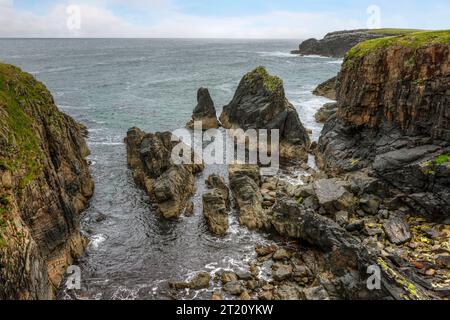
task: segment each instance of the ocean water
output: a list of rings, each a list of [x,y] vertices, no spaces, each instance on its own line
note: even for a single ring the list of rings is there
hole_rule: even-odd
[[[75,292],[61,289],[59,299],[190,299],[209,298],[212,290],[195,292],[184,291],[175,296],[168,289],[167,281],[185,279],[200,271],[214,272],[221,269],[245,269],[249,260],[254,258],[254,244],[278,241],[272,235],[249,231],[238,225],[235,211],[231,216],[231,231],[225,238],[218,238],[210,234],[202,216],[201,195],[204,190],[204,178],[214,171],[226,175],[224,167],[210,166],[198,179],[197,193],[194,198],[195,212],[194,217],[183,217],[178,221],[164,221],[152,212],[146,195],[135,186],[126,163],[126,152],[123,140],[129,127],[137,126],[148,132],[171,130],[184,127],[196,104],[196,91],[201,86],[209,88],[218,112],[231,100],[241,78],[247,72],[260,65],[265,66],[271,74],[279,75],[284,81],[287,98],[294,104],[304,125],[313,131],[312,139],[318,139],[322,126],[314,122],[314,114],[328,99],[313,96],[311,92],[317,84],[335,75],[339,70],[342,61],[318,56],[304,57],[289,54],[298,44],[298,40],[249,40],[123,39],[51,39],[26,40],[12,39],[0,39],[0,61],[17,65],[46,84],[60,109],[88,127],[89,131],[88,144],[91,150],[92,172],[96,185],[95,195],[82,219],[82,231],[91,241],[85,254],[78,263],[82,271],[82,290]],[[106,219],[97,219],[101,213]]]

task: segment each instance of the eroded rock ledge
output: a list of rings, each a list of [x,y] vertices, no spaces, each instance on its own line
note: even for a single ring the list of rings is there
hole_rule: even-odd
[[[80,233],[79,216],[87,205],[94,188],[86,158],[89,152],[85,142],[86,128],[58,110],[51,95],[44,85],[36,80],[30,75],[13,66],[0,64],[0,299],[52,299],[66,269],[77,258],[83,253],[86,242]]]
[[[128,132],[125,141],[127,148],[128,165],[133,171],[133,176],[136,183],[145,190],[150,198],[150,201],[156,205],[157,212],[163,217],[169,219],[177,218],[187,211],[193,211],[193,203],[189,200],[195,190],[195,175],[203,170],[203,164],[195,164],[194,155],[192,151],[192,164],[188,164],[178,165],[173,163],[171,155],[174,148],[180,143],[172,140],[172,135],[170,132],[158,133],[151,133],[147,134],[137,128],[131,128]]]

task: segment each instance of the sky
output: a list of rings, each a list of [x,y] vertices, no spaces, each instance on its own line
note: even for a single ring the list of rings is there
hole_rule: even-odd
[[[450,0],[444,0],[264,0],[70,0],[0,0],[0,37],[134,37],[157,38],[250,38],[301,39],[324,36],[327,32],[346,29],[391,27],[429,29],[450,29]]]

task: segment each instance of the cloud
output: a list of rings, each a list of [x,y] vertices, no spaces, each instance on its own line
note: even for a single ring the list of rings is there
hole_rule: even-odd
[[[137,0],[126,1],[120,0],[104,0],[83,2],[79,5],[80,21],[79,28],[68,28],[68,22],[75,18],[73,10],[68,14],[66,5],[59,4],[50,9],[46,15],[40,16],[29,12],[16,10],[11,5],[10,0],[0,0],[0,25],[9,27],[0,29],[0,37],[150,37],[173,37],[212,38],[305,38],[311,36],[321,36],[330,30],[347,29],[364,27],[365,21],[349,20],[343,20],[334,13],[312,13],[277,11],[256,15],[250,15],[238,17],[215,17],[188,15],[184,14],[175,7],[170,0],[153,0],[149,1]],[[107,7],[112,4],[128,6],[132,5],[136,7],[145,6],[162,13],[151,24],[143,26],[133,24],[115,14]]]

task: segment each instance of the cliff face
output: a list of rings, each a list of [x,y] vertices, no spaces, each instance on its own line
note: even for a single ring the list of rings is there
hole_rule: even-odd
[[[380,29],[376,30],[362,29],[357,30],[349,30],[332,32],[327,34],[323,39],[319,40],[312,38],[301,43],[298,51],[291,52],[303,55],[318,55],[332,57],[344,57],[345,55],[350,49],[358,44],[367,40],[381,38],[389,36],[398,35],[409,32],[411,30],[391,29]]]
[[[338,107],[337,116],[331,118],[326,124],[319,143],[320,160],[327,171],[337,173],[354,171],[364,168],[369,168],[373,174],[407,194],[410,201],[430,213],[449,213],[450,203],[450,188],[448,157],[450,141],[450,38],[446,32],[431,32],[402,37],[394,37],[370,41],[353,48],[347,56],[337,81],[337,93]]]
[[[87,130],[68,116],[58,111],[51,95],[42,83],[38,82],[31,76],[12,66],[0,64],[0,266],[0,299],[52,299],[66,269],[84,250],[85,242],[80,233],[79,218],[81,211],[86,207],[93,192],[94,186],[85,157],[89,154],[84,138]]]

